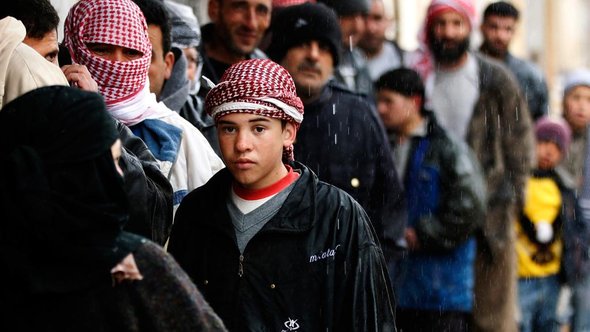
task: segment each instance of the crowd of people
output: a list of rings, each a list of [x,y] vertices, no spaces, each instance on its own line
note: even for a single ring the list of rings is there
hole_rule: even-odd
[[[0,286],[3,329],[22,331],[459,331],[590,331],[590,69],[574,69],[564,80],[562,116],[550,115],[546,80],[538,66],[508,51],[521,13],[512,3],[500,1],[489,4],[479,19],[473,0],[431,0],[419,37],[420,48],[409,52],[385,37],[389,22],[383,0],[208,0],[209,22],[201,27],[191,7],[168,0],[78,0],[64,20],[64,31],[58,31],[59,16],[48,0],[17,0],[0,6],[0,168],[1,262],[8,280]],[[558,301],[564,288],[572,289],[566,310],[558,310]],[[479,27],[484,40],[478,49],[471,46],[471,34]]]

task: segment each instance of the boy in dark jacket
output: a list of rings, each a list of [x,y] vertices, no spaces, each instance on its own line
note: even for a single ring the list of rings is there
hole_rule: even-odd
[[[564,243],[568,241],[567,235],[572,232],[562,232],[565,226],[573,223],[575,218],[575,197],[571,185],[567,185],[563,178],[555,172],[555,168],[561,163],[571,141],[571,131],[564,119],[552,119],[543,116],[535,125],[537,164],[526,184],[524,207],[516,223],[516,232],[517,236],[516,247],[518,270],[518,301],[521,313],[519,325],[522,332],[535,331],[554,331],[558,329],[556,314],[557,303],[560,289],[559,275],[564,257]]]
[[[408,244],[409,254],[399,261],[396,267],[390,270],[398,304],[397,324],[401,331],[467,331],[473,306],[473,298],[475,247],[474,233],[483,219],[485,207],[485,186],[481,169],[474,155],[464,142],[450,136],[437,122],[433,113],[424,109],[424,86],[418,73],[410,69],[402,68],[385,73],[376,83],[378,109],[384,124],[390,134],[390,139],[401,180],[405,187],[408,203],[408,225],[405,231],[405,238]]]
[[[358,203],[342,190],[322,182],[305,166],[293,161],[292,147],[298,127],[303,119],[303,104],[296,94],[293,80],[286,70],[270,60],[255,59],[237,63],[228,69],[217,86],[206,97],[206,110],[216,121],[222,155],[227,166],[202,187],[190,193],[183,201],[177,213],[168,249],[191,277],[231,331],[291,331],[299,329],[306,331],[394,331],[393,300],[383,256],[367,216]]]

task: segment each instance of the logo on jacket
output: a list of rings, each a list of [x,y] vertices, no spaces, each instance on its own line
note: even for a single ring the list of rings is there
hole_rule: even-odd
[[[289,317],[287,321],[284,322],[285,327],[289,330],[282,330],[281,332],[293,331],[298,330],[300,326],[299,325],[296,319],[294,320]]]
[[[334,249],[329,248],[326,250],[317,254],[318,255],[311,255],[309,259],[309,263],[313,263],[318,261],[321,260],[326,259],[330,257],[334,257],[337,249],[340,245],[339,243]]]

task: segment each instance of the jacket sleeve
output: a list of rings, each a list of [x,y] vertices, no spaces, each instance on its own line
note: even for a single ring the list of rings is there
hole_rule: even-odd
[[[130,130],[121,123],[117,123],[124,149],[122,154],[121,165],[124,172],[125,188],[130,203],[130,218],[125,230],[144,236],[161,245],[167,241],[172,223],[172,186],[160,171],[157,162],[143,141],[132,134]]]
[[[380,243],[387,261],[395,260],[401,257],[406,247],[404,236],[404,232],[407,222],[407,206],[405,194],[398,177],[389,143],[387,139],[384,127],[382,126],[375,109],[371,107],[374,123],[375,121],[372,145],[376,151],[377,161],[375,172],[375,184],[371,194],[372,199],[369,213],[377,231],[377,237]]]
[[[351,322],[347,320],[341,320],[340,324],[344,324],[341,329],[335,329],[335,331],[342,330],[365,331],[395,331],[394,298],[384,256],[376,240],[376,236],[369,223],[368,218],[360,206],[358,206],[359,213],[353,213],[353,218],[359,218],[355,221],[358,226],[359,246],[356,261],[351,265],[355,270],[353,284],[349,288],[352,292],[351,300],[352,305]]]
[[[496,74],[496,83],[499,102],[499,106],[498,110],[499,114],[498,135],[501,141],[502,157],[505,170],[505,183],[497,188],[492,192],[488,193],[490,198],[501,196],[505,195],[506,191],[513,192],[517,207],[524,206],[524,191],[525,183],[532,165],[534,159],[534,141],[531,117],[526,102],[520,93],[515,93],[519,90],[516,81],[507,73],[505,68],[498,68],[504,72]]]
[[[448,155],[441,162],[441,198],[438,213],[424,216],[417,223],[416,231],[424,250],[452,249],[467,240],[483,223],[485,216],[485,183],[481,168],[474,154],[463,142],[455,141],[449,141]]]

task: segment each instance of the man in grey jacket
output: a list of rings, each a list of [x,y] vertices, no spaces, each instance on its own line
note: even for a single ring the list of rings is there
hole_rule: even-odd
[[[481,52],[504,63],[515,76],[520,86],[522,92],[527,101],[529,110],[532,117],[535,120],[548,113],[548,91],[545,79],[540,69],[530,62],[512,55],[508,49],[514,35],[519,17],[519,12],[512,4],[503,1],[498,1],[487,6],[484,12],[481,30],[484,41],[480,48]]]

